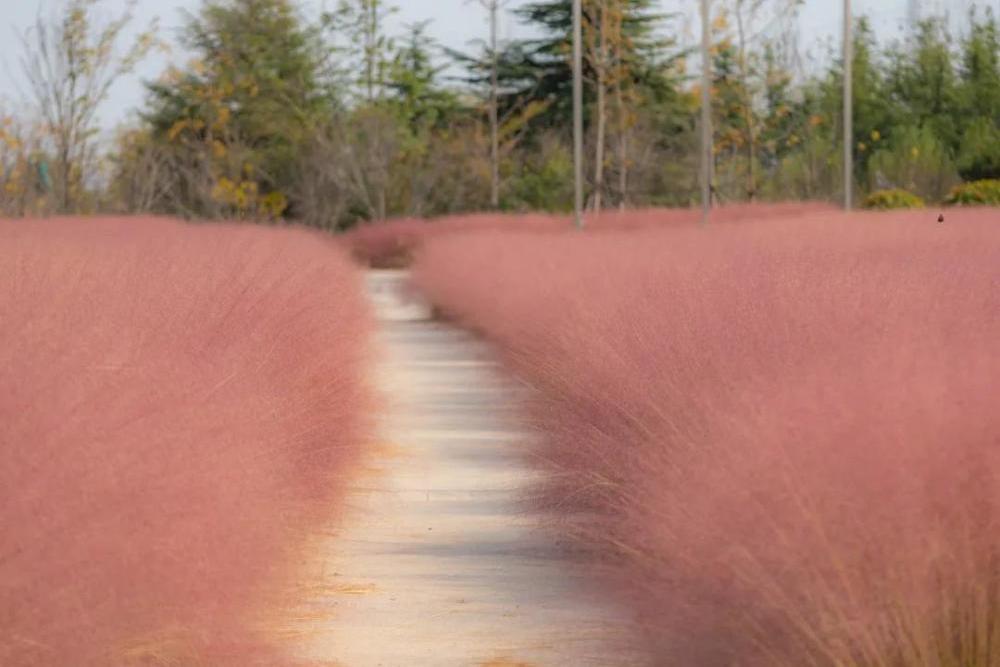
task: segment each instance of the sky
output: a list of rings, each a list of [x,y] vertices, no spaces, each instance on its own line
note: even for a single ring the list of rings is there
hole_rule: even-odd
[[[441,43],[452,48],[461,48],[486,35],[487,27],[486,15],[478,0],[395,0],[400,10],[393,20],[392,31],[401,31],[406,24],[430,19],[429,33]],[[40,12],[50,12],[59,0],[0,0],[0,105],[15,111],[19,103],[20,36]],[[143,81],[155,78],[171,62],[182,64],[189,58],[175,47],[170,53],[157,54],[142,65],[136,73],[116,84],[102,110],[101,121],[105,129],[126,121],[143,102]],[[803,48],[820,47],[826,41],[839,35],[841,24],[841,4],[835,0],[805,0],[800,21]],[[183,21],[181,10],[196,10],[201,0],[139,0],[134,25],[136,31],[158,17],[161,37],[171,43]],[[894,35],[906,21],[908,0],[854,0],[855,13],[870,15],[879,35]],[[501,22],[501,38],[517,38],[526,34],[526,29],[509,16]],[[660,0],[665,11],[682,10],[694,16],[697,6],[696,0]],[[116,15],[125,6],[126,0],[103,0],[101,7],[107,16]],[[680,41],[691,43],[698,28],[693,19],[680,29]],[[932,12],[934,6],[955,6],[962,3],[955,0],[921,0]],[[509,0],[509,7],[516,7],[528,0]],[[993,5],[1000,11],[1000,0],[980,0]],[[305,4],[316,8],[322,0],[306,0]],[[326,0],[328,7],[336,0]]]

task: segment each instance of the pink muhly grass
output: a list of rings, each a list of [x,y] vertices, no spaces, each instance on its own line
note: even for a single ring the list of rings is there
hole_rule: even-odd
[[[397,268],[409,265],[415,253],[429,240],[441,236],[464,232],[488,230],[550,232],[570,229],[570,217],[565,215],[534,214],[522,215],[499,213],[482,213],[450,216],[431,220],[409,218],[359,225],[343,235],[343,241],[358,262],[378,268]],[[609,210],[598,214],[588,213],[586,223],[589,228],[610,231],[691,224],[697,223],[701,218],[701,209],[685,208],[653,208],[625,211]],[[713,211],[713,222],[737,222],[749,220],[784,218],[833,211],[828,204],[813,202],[791,202],[766,204],[743,204],[724,206]]]
[[[521,230],[556,229],[563,227],[568,219],[544,214],[522,215],[484,213],[452,216],[432,220],[408,218],[358,225],[343,235],[342,239],[357,262],[377,268],[398,268],[409,264],[414,254],[427,239],[463,231],[480,231],[494,229],[516,228]]]
[[[819,211],[786,221],[615,234],[479,234],[434,240],[425,247],[415,267],[415,280],[444,311],[496,340],[514,369],[538,390],[532,414],[545,436],[537,458],[551,473],[541,502],[561,516],[561,528],[617,566],[604,579],[632,604],[648,636],[656,664],[729,665],[987,666],[1000,661],[1000,318],[1000,211],[951,211],[942,226],[928,212],[853,215]]]
[[[98,220],[0,221],[0,490],[0,665],[290,665],[267,627],[293,599],[300,545],[335,504],[337,490],[367,431],[368,392],[362,381],[370,321],[355,270],[332,243],[306,232],[220,225],[190,226],[163,220]]]

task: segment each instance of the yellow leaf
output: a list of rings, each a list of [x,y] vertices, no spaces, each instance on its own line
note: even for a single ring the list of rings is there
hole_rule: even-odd
[[[168,141],[174,141],[188,126],[190,122],[186,119],[182,119],[175,122],[167,133]]]

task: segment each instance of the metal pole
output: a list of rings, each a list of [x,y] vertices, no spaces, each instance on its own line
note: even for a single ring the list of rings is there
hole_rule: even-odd
[[[582,70],[582,0],[573,0],[573,116],[574,152],[574,217],[577,228],[582,229],[584,225],[583,212],[584,195],[583,190],[583,93]]]
[[[844,70],[843,109],[844,121],[843,155],[844,165],[843,179],[844,185],[844,204],[845,210],[850,211],[853,207],[853,54],[853,25],[851,5],[851,0],[844,0],[844,41],[843,48]]]
[[[491,137],[491,205],[492,209],[498,209],[500,204],[499,189],[500,180],[499,167],[499,133],[498,66],[498,13],[500,0],[491,0],[489,7],[490,13],[491,47],[491,88],[490,111]]]
[[[711,30],[709,4],[709,0],[701,0],[702,44],[702,80],[701,103],[702,107],[701,120],[702,129],[701,148],[701,172],[702,224],[707,224],[712,206],[712,187],[714,152],[711,99],[712,74],[711,51]]]

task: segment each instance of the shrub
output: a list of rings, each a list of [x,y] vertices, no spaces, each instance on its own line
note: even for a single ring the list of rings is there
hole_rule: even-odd
[[[867,170],[872,176],[872,186],[881,189],[888,187],[907,190],[931,201],[941,202],[952,187],[960,181],[956,167],[948,149],[930,127],[901,129],[892,139],[892,147],[877,151],[871,158]]]
[[[999,415],[993,404],[1000,387],[1000,246],[991,211],[955,211],[961,225],[921,224],[923,214],[879,214],[879,226],[825,214],[795,221],[601,235],[484,233],[434,239],[418,257],[415,279],[452,317],[489,335],[504,350],[507,363],[535,389],[530,412],[544,437],[537,446],[537,463],[549,472],[540,501],[558,517],[557,527],[599,555],[604,585],[634,607],[647,633],[653,664],[774,666],[837,665],[976,666],[996,665],[1000,627],[1000,531]]]
[[[958,160],[958,169],[961,176],[964,180],[969,181],[1000,179],[1000,130],[991,118],[978,118],[967,128],[964,134]]]
[[[0,665],[289,665],[260,628],[261,619],[275,619],[294,596],[302,543],[325,518],[364,434],[367,309],[353,267],[331,242],[301,231],[223,226],[192,226],[143,219],[90,221],[70,220],[0,222],[0,494]]]
[[[921,209],[925,207],[925,203],[922,198],[905,190],[897,189],[891,190],[882,190],[871,193],[864,201],[863,205],[865,209],[884,210],[913,209]]]
[[[948,205],[971,206],[1000,206],[1000,180],[983,180],[961,185],[953,189],[947,200]]]
[[[507,192],[504,197],[504,207],[513,210],[537,210],[553,212],[564,212],[573,208],[573,158],[563,142],[554,136],[543,136],[540,142],[540,150],[538,155],[534,156],[509,179],[506,188]]]

